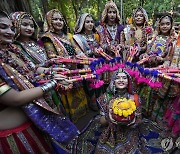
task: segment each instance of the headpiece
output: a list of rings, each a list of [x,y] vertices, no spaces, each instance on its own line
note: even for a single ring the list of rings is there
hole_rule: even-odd
[[[121,20],[120,16],[119,11],[116,4],[112,1],[108,1],[106,4],[104,9],[102,13],[101,22],[104,23],[105,23],[107,19],[108,9],[110,8],[114,8],[116,11],[116,15],[117,21],[120,25]]]
[[[39,31],[39,27],[35,20],[34,19],[29,13],[23,12],[14,12],[16,13],[12,13],[10,16],[13,21],[14,25],[16,29],[15,39],[17,39],[20,35],[21,30],[20,32],[20,30],[22,22],[22,20],[26,17],[27,17],[33,21],[35,29],[34,34],[33,33],[32,38],[37,40],[38,39]]]
[[[47,11],[46,17],[44,23],[44,32],[54,32],[54,28],[52,24],[52,20],[54,13],[59,13],[61,16],[63,20],[64,24],[63,30],[66,34],[68,30],[68,28],[67,24],[61,12],[57,9],[54,9],[50,10],[48,13]]]
[[[85,13],[81,15],[77,21],[74,29],[74,33],[77,34],[82,32],[84,26],[85,20],[87,16],[92,16],[90,14],[86,13]],[[95,31],[95,27],[93,27],[94,32]]]
[[[118,69],[118,70],[113,73],[112,78],[111,80],[108,88],[107,91],[113,93],[111,94],[115,94],[116,90],[115,83],[116,78],[119,72],[120,73],[125,73],[127,75],[128,79],[128,85],[127,89],[128,87],[128,92],[132,94],[134,93],[133,88],[132,78],[131,77],[129,73],[123,69],[121,68]]]
[[[133,24],[135,24],[134,19],[135,21],[135,16],[138,11],[141,11],[143,14],[145,19],[145,23],[144,23],[147,27],[148,23],[148,17],[147,13],[145,9],[141,7],[138,7],[138,8],[134,10],[132,15],[133,19]]]

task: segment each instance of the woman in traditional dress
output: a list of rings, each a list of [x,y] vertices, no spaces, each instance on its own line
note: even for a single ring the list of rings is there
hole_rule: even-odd
[[[74,43],[73,43],[76,49],[77,53],[78,56],[82,56],[94,58],[97,57],[97,58],[101,56],[97,53],[97,49],[100,47],[99,40],[99,36],[97,33],[94,25],[94,21],[91,15],[87,13],[85,13],[81,15],[77,21],[74,30],[75,35],[73,35]],[[98,108],[96,100],[100,95],[102,90],[102,88],[96,89],[96,90],[89,87],[89,82],[86,82],[86,87],[87,95],[90,101],[89,100],[89,105],[91,109],[96,110],[98,110]]]
[[[96,153],[109,153],[124,152],[124,153],[135,152],[138,146],[138,129],[132,128],[138,125],[141,121],[141,114],[139,98],[137,94],[133,94],[132,88],[132,83],[131,78],[127,72],[122,69],[120,69],[114,73],[112,79],[108,88],[107,92],[98,99],[98,102],[101,108],[101,112],[102,116],[100,120],[101,123],[103,124],[107,123],[108,125],[102,133],[99,139],[99,142],[96,148]],[[115,106],[113,105],[114,101],[120,99],[132,100],[135,104],[137,108],[135,113],[133,113],[134,117],[127,116],[118,121],[116,116],[120,113],[114,113]],[[119,106],[125,102],[125,101],[122,100],[122,102],[119,102]],[[118,117],[123,117],[123,113]],[[131,143],[135,145],[130,147]],[[133,140],[132,138],[131,136],[133,136]],[[125,111],[120,111],[123,112]]]
[[[125,29],[124,27],[122,38],[123,45],[127,46],[127,47],[131,46],[131,47],[135,46],[137,47],[136,54],[135,52],[132,56],[131,53],[129,53],[126,55],[126,59],[130,56],[134,57],[133,58],[133,61],[137,62],[138,60],[139,62],[139,56],[146,52],[147,48],[147,44],[149,39],[151,39],[152,35],[152,28],[148,26],[148,16],[145,10],[141,7],[139,7],[133,12],[132,19],[133,19],[132,24],[128,25]]]
[[[20,48],[21,52],[36,65],[36,64],[40,64],[45,63],[45,62],[47,59],[45,51],[42,47],[38,45],[37,41],[38,41],[39,28],[33,17],[29,14],[25,12],[16,12],[10,15],[15,25],[16,29],[15,42],[16,46]]]
[[[149,57],[149,59],[145,65],[151,67],[156,67],[155,69],[161,68],[163,71],[163,68],[167,69],[171,68],[172,70],[173,68],[177,69],[179,64],[179,48],[176,44],[175,33],[174,35],[173,26],[173,19],[170,15],[165,15],[160,18],[160,19],[157,26],[157,31],[156,35],[154,35],[151,42],[148,46],[148,51],[145,55],[145,57]],[[148,87],[141,88],[140,96],[144,103],[143,106],[145,110],[144,111],[145,115],[147,115],[154,121],[158,123],[158,125],[164,128],[164,134],[168,135],[169,131],[169,128],[166,122],[163,118],[165,116],[166,118],[166,112],[167,110],[171,110],[172,106],[172,103],[176,97],[178,97],[180,90],[180,85],[171,78],[162,77],[162,88],[156,89],[152,89]]]
[[[79,52],[76,54],[81,55],[85,54],[85,56],[90,57],[96,57],[99,55],[96,52],[96,50],[100,47],[99,42],[100,41],[99,36],[96,31],[95,27],[94,26],[94,21],[91,15],[87,13],[83,13],[79,18],[76,23],[74,30],[75,35],[73,35],[74,43],[77,48],[79,48]]]
[[[45,84],[40,87],[35,88],[33,84],[34,80],[34,72],[31,71],[31,66],[30,62],[18,49],[11,45],[15,34],[14,29],[12,22],[9,18],[4,12],[0,12],[0,78],[0,122],[0,153],[52,153],[50,142],[48,143],[42,135],[42,132],[39,132],[38,128],[49,135],[57,141],[63,144],[67,144],[69,142],[75,137],[77,136],[77,128],[61,113],[51,108],[43,98],[43,94],[47,92],[56,86],[56,82],[57,81],[53,80]],[[61,78],[66,80],[62,75]]]
[[[66,22],[64,18],[59,10],[53,9],[46,14],[46,19],[44,27],[44,32],[46,33],[42,36],[42,40],[44,43],[44,45],[48,58],[53,58],[59,56],[65,57],[72,56],[76,54],[75,50],[72,46],[71,44],[72,38],[72,34],[68,33],[68,27]]]
[[[103,49],[109,54],[113,56],[118,56],[120,51],[118,44],[120,44],[121,40],[120,41],[121,36],[121,32],[122,32],[124,27],[120,24],[120,17],[118,9],[116,5],[113,1],[108,1],[106,4],[102,14],[101,21],[100,25],[97,27],[97,31],[100,36],[100,44]]]
[[[100,106],[101,112],[100,110],[100,115],[96,117],[84,133],[79,136],[78,140],[77,149],[77,153],[95,153],[99,154],[120,153],[126,154],[127,153],[133,154],[136,153],[147,153],[149,154],[155,152],[159,152],[159,153],[163,152],[161,145],[161,140],[158,132],[158,128],[149,121],[143,122],[141,114],[141,105],[140,100],[138,95],[133,92],[133,85],[131,77],[125,70],[119,68],[113,75],[109,86],[106,93],[101,96],[97,100]]]
[[[10,15],[14,23],[16,30],[15,39],[14,43],[15,45],[26,58],[30,61],[32,65],[35,69],[31,70],[38,74],[49,73],[53,72],[54,76],[56,72],[54,71],[66,70],[63,68],[52,68],[52,66],[48,63],[45,51],[45,49],[41,47],[38,43],[38,38],[39,30],[38,26],[35,21],[33,17],[29,14],[25,12],[16,12]],[[64,110],[62,106],[61,102],[58,95],[56,91],[52,89],[50,92],[43,96],[46,96],[44,97],[51,107],[55,108],[56,107],[61,110]]]
[[[168,65],[169,64],[173,54],[175,45],[176,35],[174,31],[173,24],[173,19],[171,16],[167,15],[160,17],[157,27],[157,29],[152,38],[150,42],[149,40],[147,51],[143,56],[144,57],[150,56],[149,57],[148,64],[147,66],[151,67],[155,67],[164,63],[164,65]]]
[[[59,10],[53,9],[46,14],[46,22],[45,33],[42,38],[46,52],[47,55],[49,59],[59,56],[63,57],[67,57],[72,56],[76,54],[75,50],[72,46],[71,44],[72,36],[70,33],[66,33],[68,32],[68,28],[64,18],[63,17]],[[76,122],[80,117],[84,116],[87,112],[88,108],[86,95],[83,88],[81,84],[79,84],[72,89],[65,92],[61,93],[61,99],[62,101],[67,114],[68,114],[73,122]]]

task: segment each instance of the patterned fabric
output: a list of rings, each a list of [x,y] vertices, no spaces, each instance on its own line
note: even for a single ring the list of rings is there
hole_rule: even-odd
[[[16,128],[8,130],[2,131],[4,130],[0,130],[0,153],[3,154],[14,154],[35,153],[33,154],[40,153],[47,153],[51,154],[52,152],[50,145],[49,147],[49,142],[44,138],[42,136],[41,132],[38,131],[34,126],[34,125],[29,122],[27,122]]]
[[[63,56],[63,57],[71,55],[75,55],[75,51],[71,45],[71,42],[72,38],[71,34],[67,33],[68,31],[68,27],[66,22],[60,11],[56,9],[52,9],[54,10],[50,10],[46,15],[46,19],[44,23],[44,30],[45,34],[42,37],[42,39],[44,43],[47,55],[50,58],[54,58],[56,56]],[[64,27],[62,28],[63,36],[61,37],[57,34],[56,34],[54,29],[52,25],[52,20],[53,16],[55,13],[59,13],[60,14],[62,18],[64,23]]]
[[[75,26],[74,31],[75,35],[73,35],[74,42],[74,46],[75,44],[77,51],[79,48],[80,52],[80,55],[82,51],[86,56],[91,57],[95,57],[95,55],[98,56],[95,53],[96,48],[100,47],[99,46],[99,36],[96,32],[95,25],[92,30],[92,34],[88,35],[84,32],[84,26],[86,18],[87,17],[91,17],[91,15],[87,13],[85,13],[81,15],[77,21]]]
[[[28,59],[36,65],[45,63],[45,62],[47,59],[46,54],[44,48],[40,47],[37,43],[33,41],[31,42],[24,43],[16,41],[14,42],[15,44]]]
[[[139,47],[139,51],[134,55],[134,57],[133,61],[136,62],[140,60],[139,57],[141,54],[145,53],[147,49],[147,44],[149,39],[150,40],[152,37],[153,31],[152,27],[148,26],[148,16],[146,12],[142,7],[138,7],[133,13],[132,15],[133,23],[129,25],[126,26],[126,28],[124,28],[122,35],[121,34],[123,44],[127,46],[133,46],[135,45]],[[140,11],[143,13],[145,21],[142,24],[142,28],[138,28],[135,22],[135,18],[136,14],[139,10]],[[126,56],[126,60],[129,56],[129,52]]]
[[[180,110],[179,111],[180,107],[180,95],[178,96],[177,96],[175,100],[172,103],[172,104],[169,109],[168,108],[164,116],[164,119],[166,119],[168,123],[168,126],[172,129],[172,133],[174,136],[178,136],[178,134],[180,134]]]
[[[104,9],[102,13],[101,20],[101,24],[97,27],[97,31],[100,36],[100,44],[101,46],[105,51],[106,52],[112,56],[114,56],[112,50],[111,52],[107,50],[110,46],[113,47],[115,47],[120,43],[121,33],[124,27],[120,24],[121,22],[119,11],[116,5],[113,1],[107,1],[107,2]],[[111,8],[115,9],[116,13],[116,21],[114,26],[108,26],[108,9]],[[114,29],[112,29],[110,31],[110,27]]]
[[[103,46],[103,50],[104,49],[108,48],[106,47],[110,45],[115,46],[120,43],[121,39],[121,32],[123,31],[124,27],[123,25],[118,24],[117,27],[115,38],[115,39],[112,37],[110,32],[107,28],[106,24],[103,23],[101,24],[97,27],[97,31],[100,37],[100,44],[102,48]]]
[[[36,124],[36,126],[48,134],[59,142],[66,144],[70,141],[77,136],[78,132],[77,128],[68,120],[70,119],[65,118],[61,111],[57,111],[56,109],[52,109],[44,99],[45,98],[40,98],[36,100],[35,100],[31,103],[27,104],[22,107],[25,112],[30,119]],[[26,74],[24,68],[22,68],[26,66],[24,60],[23,67],[21,67],[20,68],[18,64],[19,60],[15,56],[14,61],[10,60],[6,60],[8,59],[12,59],[11,54],[7,54],[6,52],[11,53],[11,52],[15,52],[17,57],[22,58],[17,51],[15,51],[11,49],[7,49],[7,51],[1,52],[5,55],[0,55],[0,57],[3,57],[0,62],[0,75],[3,80],[10,86],[16,90],[19,91],[26,89],[34,88],[34,85],[30,82],[28,81],[29,77],[26,70]],[[12,67],[16,66],[17,71]],[[3,61],[8,63],[8,64],[1,62]],[[8,76],[13,76],[13,78],[12,78]],[[18,72],[21,71],[21,74]],[[25,76],[23,76],[24,74],[25,72]]]
[[[76,121],[81,118],[83,116],[87,114],[88,110],[87,98],[85,93],[83,87],[77,87],[73,89],[61,94],[61,99],[67,115],[69,115],[70,119],[74,122],[78,122]]]
[[[97,34],[92,34],[90,39],[89,37],[88,37],[84,34],[75,34],[77,35],[73,35],[73,37],[76,47],[76,49],[79,48],[79,50],[85,54],[85,55],[89,57],[94,57],[98,55],[95,52],[96,49],[100,46],[98,41],[99,35]]]
[[[63,57],[75,55],[75,51],[73,47],[71,45],[70,39],[71,35],[70,37],[71,34],[69,32],[65,38],[61,38],[57,35],[50,32],[48,32],[43,35],[42,40],[44,42],[44,46],[46,51],[46,53],[49,58],[53,58],[57,56],[61,56]]]
[[[81,134],[77,140],[77,143],[74,148],[76,153],[81,154],[128,154],[145,153],[149,154],[158,153],[164,153],[165,149],[162,148],[161,144],[162,140],[168,136],[168,134],[164,134],[163,132],[163,128],[157,127],[159,126],[155,124],[150,121],[146,120],[140,125],[139,125],[136,129],[123,127],[124,128],[116,128],[116,131],[114,135],[117,139],[115,143],[115,146],[111,146],[112,142],[105,143],[101,141],[101,137],[104,132],[108,133],[107,128],[102,126],[101,125],[99,121],[100,120],[100,116],[96,116],[92,121],[85,131]],[[171,150],[167,151],[169,152],[173,151],[175,149],[175,145],[174,145]],[[108,140],[111,141],[113,140]]]

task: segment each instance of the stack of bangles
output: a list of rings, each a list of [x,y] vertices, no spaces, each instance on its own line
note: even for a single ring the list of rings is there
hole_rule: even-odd
[[[52,89],[57,85],[57,81],[56,80],[52,80],[40,86],[43,91],[43,93],[45,93]]]

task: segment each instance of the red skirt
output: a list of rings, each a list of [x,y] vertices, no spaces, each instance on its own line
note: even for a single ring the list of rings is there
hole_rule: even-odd
[[[30,122],[26,122],[20,126],[12,129],[6,130],[0,130],[0,154],[21,154],[30,153],[39,154],[44,153],[42,154],[52,153],[52,151],[48,143],[45,139],[42,133]]]

